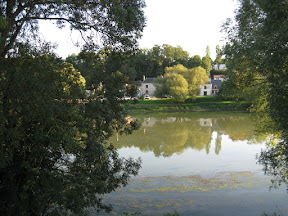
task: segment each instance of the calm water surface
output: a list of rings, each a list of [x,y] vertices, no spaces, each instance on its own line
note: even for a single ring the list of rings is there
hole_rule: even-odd
[[[286,216],[288,212],[287,202],[288,198],[285,187],[269,190],[270,178],[264,175],[261,165],[257,164],[256,155],[260,153],[261,149],[265,149],[265,137],[254,135],[254,129],[249,114],[245,113],[170,113],[166,114],[155,113],[131,116],[138,119],[141,125],[139,130],[128,136],[115,136],[110,140],[119,150],[119,154],[124,157],[142,158],[142,167],[138,176],[132,179],[128,186],[104,197],[107,203],[111,203],[114,207],[113,213],[120,215],[124,212],[140,212],[144,215],[160,215],[177,212],[181,215],[262,215],[266,213],[271,215],[275,212]]]

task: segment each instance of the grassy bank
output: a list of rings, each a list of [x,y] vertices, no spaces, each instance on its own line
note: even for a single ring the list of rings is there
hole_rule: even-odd
[[[193,111],[231,111],[235,110],[240,111],[247,111],[250,104],[244,101],[222,101],[219,97],[215,96],[200,96],[193,102],[177,103],[172,99],[168,98],[162,99],[155,99],[143,100],[136,103],[132,101],[126,101],[123,105],[125,108],[125,110],[131,113],[138,112],[170,112]]]

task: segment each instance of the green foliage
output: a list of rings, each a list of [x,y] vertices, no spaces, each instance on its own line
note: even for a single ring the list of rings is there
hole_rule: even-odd
[[[184,77],[182,75],[174,73],[167,73],[169,74],[165,75],[167,78],[166,84],[169,88],[169,94],[173,97],[175,101],[180,102],[184,102],[186,98],[188,95],[188,83]]]
[[[170,67],[179,64],[185,65],[187,68],[189,65],[189,55],[187,51],[183,50],[183,48],[179,46],[174,47],[167,44],[163,44],[162,46],[158,45],[152,46],[154,47],[150,49],[140,50],[137,52],[133,61],[135,61],[135,71],[137,72],[136,79],[141,80],[144,74],[147,77],[156,77],[162,75],[164,75],[166,67]]]
[[[213,66],[213,62],[211,58],[206,56],[205,55],[202,59],[202,62],[201,67],[205,69],[208,76],[209,74],[210,76],[210,71],[212,70]]]
[[[65,61],[73,64],[75,68],[77,68],[86,79],[87,81],[87,88],[93,90],[99,83],[104,81],[105,77],[108,77],[119,70],[127,79],[126,82],[132,84],[135,77],[135,73],[134,66],[130,64],[129,59],[132,58],[132,55],[127,53],[113,51],[111,47],[109,48],[106,47],[97,51],[86,50],[82,50],[77,56],[75,55],[68,56]]]
[[[188,64],[189,68],[191,68],[198,67],[202,65],[202,60],[200,56],[198,55],[196,55],[192,57],[188,60]]]
[[[167,81],[167,77],[166,76],[162,77],[163,76],[159,77],[153,80],[153,84],[155,85],[156,89],[154,93],[155,96],[159,98],[161,98],[170,94],[169,92],[169,88],[167,84],[166,86]]]
[[[205,55],[202,59],[202,63],[201,65],[206,71],[207,75],[210,75],[210,71],[212,70],[213,66],[213,60],[211,59],[211,55],[210,46],[207,46],[206,51],[206,57]]]
[[[209,78],[206,72],[201,66],[195,68],[189,69],[187,76],[186,80],[187,78],[189,85],[189,93],[190,97],[195,98],[199,94],[200,90],[200,85],[203,85],[209,81]]]
[[[218,65],[218,66],[223,63],[223,58],[222,60],[223,52],[218,44],[216,47],[216,58],[214,62],[216,62],[214,63]],[[219,68],[218,69],[219,71]]]
[[[180,104],[169,98],[162,99],[144,100],[140,100],[138,104],[126,104],[124,109],[130,112],[160,112],[173,111],[177,112],[186,111],[201,111],[205,110],[214,111],[216,110],[219,111],[236,110],[247,111],[251,104],[247,102],[243,101],[239,102],[222,100],[217,96],[197,96],[197,98],[193,99],[189,97],[186,99],[184,103]]]
[[[241,97],[248,97],[252,102],[252,109],[256,115],[255,119],[260,130],[275,135],[276,139],[272,137],[271,142],[269,142],[269,149],[260,155],[259,161],[264,167],[265,172],[274,176],[273,186],[283,182],[287,183],[287,164],[288,122],[288,55],[287,38],[288,16],[288,3],[284,0],[275,1],[263,0],[241,0],[235,17],[236,25],[233,25],[229,19],[224,27],[229,41],[225,47],[225,54],[229,71],[228,76],[232,78],[231,82],[226,90],[226,93],[234,87],[242,89],[241,93]]]
[[[172,214],[168,213],[163,215],[164,216],[180,216],[180,214],[176,211]]]
[[[36,57],[1,59],[0,116],[1,120],[0,131],[1,141],[0,162],[1,190],[0,209],[1,215],[65,215],[69,212],[79,215],[85,207],[92,206],[99,210],[104,209],[108,212],[112,207],[102,204],[100,195],[111,192],[118,187],[126,185],[131,175],[136,175],[140,166],[139,161],[120,158],[115,148],[105,141],[112,135],[114,130],[131,132],[136,126],[133,122],[126,127],[125,115],[122,110],[109,86],[105,90],[106,101],[97,97],[86,99],[84,104],[80,99],[83,95],[84,80],[78,71],[73,68],[71,64],[63,63],[60,59],[47,55]],[[110,78],[110,83],[117,83],[122,74],[116,74]]]
[[[137,96],[138,90],[137,86],[134,84],[129,84],[131,85],[126,85],[126,90],[125,92],[126,96],[130,97],[132,98]]]
[[[133,49],[137,39],[141,36],[145,23],[143,8],[146,4],[141,0],[131,0],[115,1],[111,0],[83,1],[74,1],[67,3],[66,1],[56,0],[40,2],[36,1],[15,1],[5,0],[1,2],[0,18],[1,29],[0,50],[0,57],[6,56],[11,48],[15,47],[17,40],[22,42],[31,40],[31,36],[37,36],[38,24],[38,20],[51,20],[56,21],[58,27],[62,28],[65,24],[69,24],[71,29],[83,31],[92,30],[91,35],[87,36],[87,40],[93,41],[96,32],[101,38],[104,45],[112,45],[122,50]]]
[[[166,73],[174,73],[182,75],[186,80],[188,83],[188,92],[190,97],[195,98],[199,93],[200,89],[200,85],[202,85],[209,81],[209,77],[207,76],[206,72],[202,67],[198,67],[189,69],[185,67],[182,65],[177,65],[175,66],[166,68]],[[164,78],[166,75],[165,73],[165,75]]]
[[[140,36],[145,24],[143,8],[146,4],[141,0],[125,0],[121,1],[107,0],[83,1],[64,1],[60,0],[44,1],[16,1],[5,0],[0,3],[0,130],[0,190],[1,194],[0,203],[0,215],[81,215],[84,209],[91,206],[98,210],[111,211],[111,206],[102,204],[101,195],[112,192],[117,188],[126,185],[131,175],[136,175],[140,167],[140,161],[136,160],[120,158],[116,149],[106,141],[115,130],[119,132],[130,133],[137,128],[137,123],[128,119],[118,100],[123,94],[120,90],[127,81],[127,74],[132,77],[129,64],[125,64],[119,51],[134,51],[136,42]],[[51,45],[44,43],[39,50],[38,43],[43,44],[38,34],[38,20],[53,20],[60,29],[66,24],[70,25],[71,30],[80,30],[87,39],[82,53],[77,56],[69,56],[66,63],[56,57],[51,51]],[[94,35],[101,38],[103,45],[112,47],[103,50],[99,53],[95,52]],[[84,90],[88,87],[94,91],[89,98],[85,98]]]

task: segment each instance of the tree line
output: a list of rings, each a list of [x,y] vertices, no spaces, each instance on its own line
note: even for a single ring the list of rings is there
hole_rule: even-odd
[[[90,82],[94,82],[96,80],[100,83],[103,73],[110,74],[117,71],[121,72],[131,83],[138,81],[143,80],[143,76],[148,77],[154,77],[163,76],[166,72],[166,68],[175,66],[180,64],[189,69],[199,67],[203,67],[210,76],[210,71],[217,74],[217,70],[212,71],[213,64],[220,64],[224,63],[222,50],[218,44],[216,50],[216,58],[213,62],[211,58],[210,46],[207,46],[206,55],[202,58],[198,55],[190,57],[188,52],[179,46],[174,47],[167,44],[162,45],[156,45],[149,49],[139,49],[132,53],[115,52],[113,49],[107,47],[96,50],[83,49],[78,55],[74,54],[67,57],[66,61],[73,64],[82,74],[86,79],[88,86]]]

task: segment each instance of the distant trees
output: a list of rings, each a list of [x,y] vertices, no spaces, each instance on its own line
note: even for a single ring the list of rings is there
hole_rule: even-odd
[[[220,64],[223,64],[223,58],[222,60],[223,52],[219,45],[217,45],[216,48],[216,57],[215,61],[214,61],[217,66],[218,64],[218,71],[219,69]]]
[[[143,76],[148,77],[155,77],[163,75],[166,73],[165,69],[180,64],[189,69],[201,66],[201,67],[205,68],[207,74],[209,77],[213,62],[210,56],[210,49],[208,45],[206,52],[206,56],[202,58],[198,55],[189,57],[189,53],[179,46],[174,47],[167,44],[160,45],[156,45],[149,49],[139,49],[136,53],[127,52],[125,53],[116,51],[108,47],[96,50],[83,49],[78,55],[72,55],[67,57],[66,61],[72,63],[76,68],[82,72],[82,74],[86,79],[88,86],[89,86],[91,80],[96,80],[101,81],[102,73],[109,74],[118,70],[126,76],[131,84],[136,80],[142,80]]]
[[[198,55],[196,55],[192,57],[188,60],[188,67],[191,68],[197,67],[202,65],[202,60],[200,56]]]
[[[198,67],[189,69],[180,64],[171,67],[167,67],[165,71],[166,71],[164,77],[159,77],[153,82],[156,86],[156,92],[157,96],[170,95],[178,102],[183,102],[188,95],[192,98],[196,98],[200,90],[200,86],[209,81],[209,78],[205,71],[202,67]]]
[[[211,59],[211,55],[210,46],[207,46],[206,51],[206,57],[205,55],[202,59],[202,63],[201,65],[206,71],[207,75],[210,75],[210,71],[212,70],[213,66],[213,60]]]

